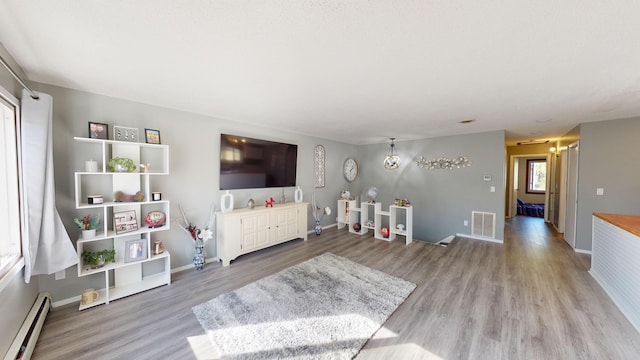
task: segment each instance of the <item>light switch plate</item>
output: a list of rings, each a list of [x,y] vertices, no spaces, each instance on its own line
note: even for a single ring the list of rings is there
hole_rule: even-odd
[[[119,126],[114,126],[114,140],[123,141],[134,142],[138,142],[138,129],[134,128]]]
[[[596,195],[599,196],[603,196],[604,194],[604,188],[597,188],[596,191]]]

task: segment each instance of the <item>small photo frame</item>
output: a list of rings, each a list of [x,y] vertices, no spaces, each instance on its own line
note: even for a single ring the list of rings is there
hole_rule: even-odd
[[[142,260],[147,259],[147,241],[143,239],[137,239],[135,240],[130,240],[125,242],[125,263],[134,262]]]
[[[108,139],[108,125],[102,123],[88,122],[89,136],[89,138],[98,139]]]
[[[145,135],[146,143],[153,144],[161,144],[160,136],[160,132],[159,130],[149,129],[145,129]]]
[[[122,212],[114,213],[114,228],[117,235],[121,234],[139,230],[138,229],[138,225],[135,210],[126,211]]]

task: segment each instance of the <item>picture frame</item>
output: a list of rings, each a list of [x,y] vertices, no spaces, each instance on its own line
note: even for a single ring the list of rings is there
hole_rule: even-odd
[[[135,210],[131,210],[127,211],[119,212],[113,214],[114,221],[113,222],[115,231],[117,235],[130,232],[137,231],[138,229],[138,224]]]
[[[147,241],[144,239],[137,239],[133,240],[129,240],[125,242],[125,250],[124,248],[125,256],[124,261],[126,263],[139,261],[147,259],[148,256],[147,251]]]
[[[93,122],[88,122],[88,126],[89,138],[98,139],[108,139],[108,124]]]
[[[146,129],[145,127],[145,137],[146,143],[153,144],[161,144],[160,136],[160,132],[159,130],[151,129]]]
[[[131,142],[138,142],[138,129],[129,127],[119,126],[115,125],[113,128],[114,136],[113,140]]]

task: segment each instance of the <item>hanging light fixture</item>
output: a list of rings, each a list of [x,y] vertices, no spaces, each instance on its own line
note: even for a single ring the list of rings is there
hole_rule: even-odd
[[[390,138],[391,142],[389,152],[384,161],[384,165],[385,169],[390,170],[394,170],[398,168],[400,164],[400,159],[396,152],[395,148],[395,144],[394,142],[395,138]]]

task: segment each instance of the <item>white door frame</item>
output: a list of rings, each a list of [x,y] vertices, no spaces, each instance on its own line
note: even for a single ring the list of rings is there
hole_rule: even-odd
[[[579,141],[577,141],[568,146],[567,155],[567,175],[566,208],[564,240],[575,250],[577,219],[577,200],[578,180],[579,148]]]
[[[509,194],[508,199],[509,203],[508,210],[508,218],[512,218],[518,214],[515,212],[517,199],[517,193],[519,190],[514,182],[517,177],[515,166],[516,159],[523,158],[542,157],[546,158],[547,166],[547,175],[551,174],[551,153],[545,153],[541,154],[530,154],[510,155],[510,164],[509,183],[511,186],[509,190]],[[550,192],[547,187],[545,194],[545,201],[544,220],[547,221],[548,213],[549,200]],[[547,185],[549,184],[549,180],[547,180]]]
[[[568,152],[566,147],[560,149],[560,170],[558,186],[558,190],[559,194],[558,199],[558,218],[557,231],[564,234],[565,230],[566,213],[567,179],[567,162]]]

